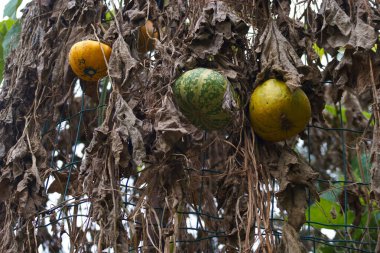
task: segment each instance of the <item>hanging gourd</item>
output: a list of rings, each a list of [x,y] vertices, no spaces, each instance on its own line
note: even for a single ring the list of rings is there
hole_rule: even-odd
[[[89,40],[86,40],[75,43],[71,48],[69,54],[69,63],[74,73],[81,79],[87,81],[97,81],[103,77],[107,76],[107,66],[106,61],[108,62],[112,51],[111,47],[106,44],[97,41]]]
[[[265,140],[275,142],[285,140],[296,135],[304,129],[309,121],[311,116],[311,106],[308,98],[302,89],[298,88],[292,92],[284,82],[276,79],[269,79],[256,87],[251,97],[249,107],[249,113],[251,124],[256,134]]]
[[[153,50],[155,46],[155,39],[159,39],[159,34],[157,30],[155,30],[154,26],[152,21],[149,20],[148,19],[144,25],[139,27],[138,34],[137,45],[137,49],[140,54],[144,54],[148,52]]]
[[[232,116],[231,111],[224,109],[223,105],[226,95],[234,99],[236,106],[238,103],[238,99],[228,80],[220,73],[214,70],[203,68],[197,68],[186,72],[177,79],[173,87],[173,93],[175,101],[180,110],[187,118],[191,123],[205,130],[216,130],[225,128],[232,120]]]

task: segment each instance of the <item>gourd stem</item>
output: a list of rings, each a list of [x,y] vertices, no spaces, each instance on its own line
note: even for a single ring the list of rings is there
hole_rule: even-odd
[[[102,86],[101,95],[98,108],[98,126],[99,126],[103,123],[104,117],[105,105],[107,94],[107,85],[109,80],[108,76],[101,81],[102,82]]]

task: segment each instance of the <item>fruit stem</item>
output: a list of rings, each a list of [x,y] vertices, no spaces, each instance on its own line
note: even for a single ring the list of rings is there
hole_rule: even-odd
[[[98,126],[100,126],[103,122],[104,119],[105,105],[107,94],[107,87],[109,79],[108,76],[101,81],[102,82],[102,86],[101,95],[98,108]]]

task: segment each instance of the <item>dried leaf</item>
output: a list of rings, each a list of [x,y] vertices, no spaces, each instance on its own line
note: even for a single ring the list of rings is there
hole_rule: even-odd
[[[324,48],[329,50],[341,47],[356,49],[360,48],[370,50],[373,46],[377,39],[376,33],[374,28],[363,21],[359,16],[360,9],[359,0],[354,3],[359,6],[356,12],[355,22],[352,22],[351,18],[343,11],[335,0],[327,0],[322,2],[322,5],[318,15],[324,21],[320,30],[321,34],[318,38],[320,38],[319,44]]]
[[[13,191],[12,183],[13,179],[10,169],[2,169],[2,171],[0,179],[0,186],[2,190],[0,192],[0,199],[1,201],[5,201],[9,199]]]
[[[142,165],[146,154],[145,150],[145,146],[143,140],[140,130],[142,127],[142,122],[136,118],[136,117],[126,101],[124,100],[120,94],[116,94],[114,100],[115,98],[115,106],[114,127],[111,133],[112,150],[114,151],[114,155],[116,159],[117,164],[121,161],[124,165],[127,161],[126,160],[127,157],[119,156],[122,154],[126,154],[131,148],[132,152],[130,155],[136,167]]]
[[[166,153],[172,149],[175,144],[179,143],[184,136],[189,135],[193,133],[197,136],[199,136],[200,131],[194,126],[187,121],[183,116],[178,113],[178,111],[173,102],[168,96],[165,96],[163,100],[163,104],[161,108],[157,111],[155,121],[154,128],[157,133],[155,144],[157,150],[161,152]]]
[[[306,68],[292,46],[280,32],[275,22],[271,21],[267,25],[260,39],[259,44],[256,50],[257,53],[261,53],[260,60],[262,69],[260,73],[257,77],[256,83],[260,83],[271,77],[278,77],[284,80],[290,89],[294,90],[301,86],[301,80],[303,76],[298,69],[302,70]]]
[[[290,225],[285,223],[283,226],[282,231],[282,240],[278,250],[278,252],[285,253],[306,253],[307,251],[303,244],[301,243],[299,239],[299,235],[296,229],[295,229],[291,226]]]
[[[80,174],[76,171],[72,171],[71,173],[67,171],[63,172],[55,171],[53,171],[52,175],[53,175],[55,179],[47,189],[47,193],[58,193],[63,195],[65,192],[66,186],[69,182],[69,186],[68,190],[67,195],[71,195],[74,196],[77,194],[82,192],[79,181],[78,180],[78,174]],[[69,178],[69,174],[70,176],[70,181]]]
[[[129,45],[124,41],[123,37],[118,37],[112,46],[112,51],[109,62],[109,75],[113,82],[121,87],[132,80],[129,79],[130,71],[137,66],[138,62],[131,56]]]
[[[29,149],[24,138],[20,138],[16,145],[12,147],[10,151],[8,153],[6,165],[9,165],[14,164],[12,170],[12,175],[15,179],[16,178],[23,174],[24,170],[24,169],[21,164],[20,164],[22,160],[28,153],[28,149]]]
[[[285,209],[288,214],[288,222],[292,227],[298,231],[305,222],[305,216],[304,214],[307,206],[308,200],[306,192],[308,190],[313,198],[318,198],[316,187],[314,186],[314,182],[318,177],[319,174],[317,173],[291,149],[285,146],[281,153],[278,165],[278,170],[279,174],[275,173],[275,177],[279,179],[280,189],[276,194],[279,202],[279,207]]]
[[[377,107],[374,112],[376,124],[375,125],[372,138],[371,157],[371,165],[372,163],[371,170],[371,197],[377,201],[380,205],[380,127],[378,121],[379,123],[379,110]],[[377,89],[377,94],[379,94],[379,89]],[[379,246],[380,248],[380,244],[378,244]]]
[[[191,40],[188,47],[200,58],[204,59],[210,56],[214,56],[221,52],[225,42],[230,40],[236,42],[239,36],[245,36],[248,31],[248,26],[241,18],[236,15],[232,9],[227,6],[223,1],[212,1],[205,7],[193,30]]]
[[[16,191],[14,196],[18,203],[18,214],[23,217],[27,218],[35,216],[36,212],[41,211],[47,199],[44,193],[43,187],[40,185],[36,185],[36,179],[34,175],[30,173],[26,173],[21,181],[17,185]]]
[[[371,57],[370,52],[356,51],[346,49],[346,50],[342,59],[336,66],[332,74],[334,82],[338,89],[335,89],[335,92],[341,92],[345,87],[349,87],[355,89],[358,94],[361,94],[367,90],[368,86],[371,82],[371,77],[368,73],[370,72],[370,68],[369,64]],[[340,98],[339,96],[335,96],[336,100]]]

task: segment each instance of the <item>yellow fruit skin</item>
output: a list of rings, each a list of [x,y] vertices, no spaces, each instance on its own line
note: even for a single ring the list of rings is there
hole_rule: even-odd
[[[107,75],[107,67],[104,57],[105,57],[108,63],[111,54],[112,48],[106,44],[95,41],[89,40],[85,40],[75,43],[71,48],[69,54],[69,63],[72,69],[77,76],[81,79],[87,81],[97,81]],[[103,55],[102,48],[104,52],[104,56]]]
[[[159,39],[159,35],[157,31],[155,31],[154,26],[152,21],[148,20],[147,20],[145,24],[139,28],[138,38],[137,43],[137,49],[139,53],[144,54],[148,52],[153,50],[155,45],[155,39]]]
[[[257,87],[252,94],[249,106],[249,113],[251,124],[256,134],[260,136],[262,139],[273,142],[285,140],[301,132],[306,126],[311,116],[311,108],[309,100],[304,92],[298,88],[292,93],[284,82],[274,79],[269,79]]]

